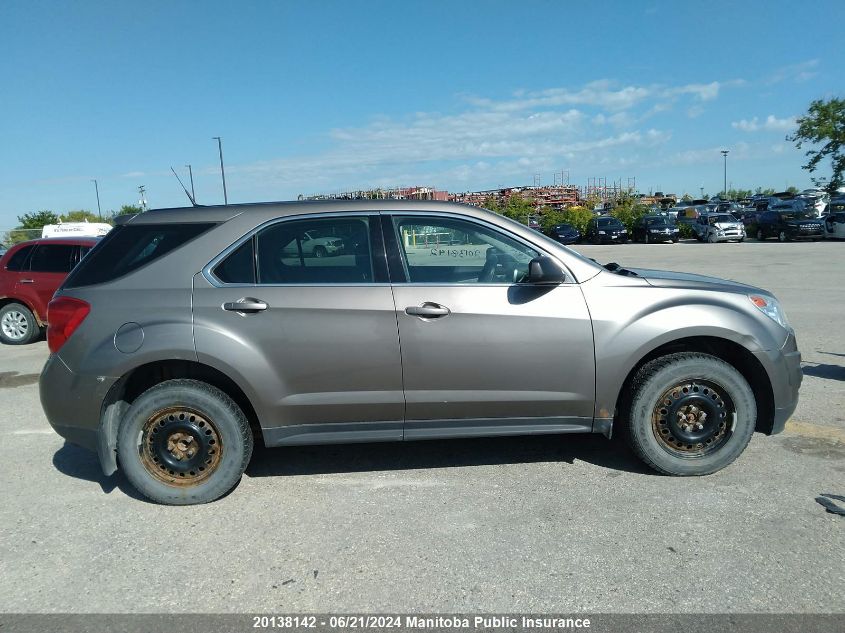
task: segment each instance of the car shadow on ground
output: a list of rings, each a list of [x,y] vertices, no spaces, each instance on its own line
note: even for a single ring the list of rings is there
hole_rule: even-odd
[[[119,471],[111,476],[104,475],[96,453],[67,442],[53,455],[53,464],[58,471],[65,475],[98,484],[104,493],[108,494],[117,488],[127,495],[138,500],[146,500],[131,485]]]
[[[839,365],[825,364],[814,364],[812,365],[802,365],[802,370],[803,374],[826,379],[845,381],[845,367]]]
[[[525,463],[560,462],[572,464],[578,459],[618,472],[657,475],[637,459],[626,445],[617,439],[610,441],[601,435],[573,434],[417,441],[363,444],[329,445],[266,448],[257,446],[246,474],[253,477],[425,469]]]

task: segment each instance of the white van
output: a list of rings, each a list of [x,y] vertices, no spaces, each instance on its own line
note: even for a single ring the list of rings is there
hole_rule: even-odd
[[[112,226],[106,223],[90,223],[86,221],[84,222],[71,222],[45,225],[42,229],[42,238],[73,237],[101,237],[107,234],[111,230]]]

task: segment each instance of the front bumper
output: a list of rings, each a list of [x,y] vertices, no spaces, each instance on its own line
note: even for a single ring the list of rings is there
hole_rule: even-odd
[[[115,382],[115,378],[89,376],[72,372],[57,354],[51,354],[42,370],[39,381],[40,400],[48,421],[53,429],[67,441],[93,451],[98,451],[102,404],[109,389]]]
[[[801,354],[797,347],[797,343],[794,332],[790,331],[783,346],[778,350],[756,352],[755,355],[765,368],[769,376],[774,397],[774,407],[771,434],[783,432],[786,423],[796,409],[798,403],[799,391],[803,378],[801,367]]]
[[[604,235],[597,235],[594,239],[603,244],[616,243],[623,243],[627,242],[629,238],[627,234],[606,234]]]

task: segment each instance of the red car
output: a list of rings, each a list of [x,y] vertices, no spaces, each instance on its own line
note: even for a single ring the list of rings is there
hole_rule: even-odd
[[[11,247],[0,259],[0,341],[7,344],[24,344],[37,340],[46,324],[47,306],[53,295],[71,270],[97,242],[99,238],[48,238],[24,242]]]

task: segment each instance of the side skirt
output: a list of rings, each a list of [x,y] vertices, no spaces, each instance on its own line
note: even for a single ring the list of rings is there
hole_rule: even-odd
[[[595,424],[592,418],[572,417],[552,417],[548,418],[497,418],[442,420],[410,420],[406,422],[365,422],[294,425],[262,429],[265,445],[269,447],[295,445],[358,443],[460,438],[576,433],[602,433],[609,436],[609,425]]]

